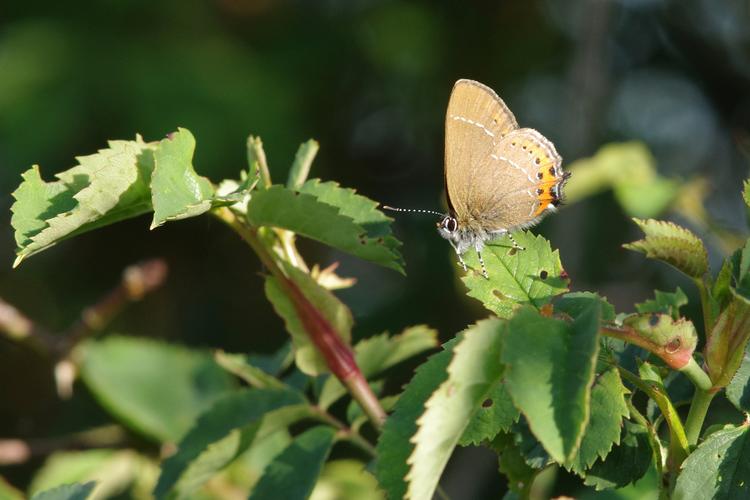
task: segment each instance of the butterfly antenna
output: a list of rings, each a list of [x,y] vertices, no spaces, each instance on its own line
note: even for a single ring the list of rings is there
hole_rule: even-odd
[[[398,208],[385,205],[381,205],[381,208],[385,210],[400,212],[406,212],[419,213],[435,215],[442,217],[446,214],[439,212],[430,210],[422,209],[410,209]]]

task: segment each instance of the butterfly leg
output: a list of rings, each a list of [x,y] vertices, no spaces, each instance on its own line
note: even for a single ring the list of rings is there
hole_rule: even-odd
[[[485,264],[480,251],[477,248],[477,254],[479,262],[481,266],[483,276],[487,279],[489,279],[489,277],[486,269]]]
[[[460,252],[459,252],[457,247],[451,241],[451,244],[455,251],[459,262],[465,272],[467,272],[467,267],[464,261]]]
[[[507,235],[510,240],[512,244],[514,249],[521,250],[525,250],[525,248],[519,245],[515,240],[510,232],[508,232]]]

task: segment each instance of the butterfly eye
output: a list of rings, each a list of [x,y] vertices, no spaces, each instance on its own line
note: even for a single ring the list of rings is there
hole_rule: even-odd
[[[453,232],[457,229],[457,222],[455,218],[451,217],[446,217],[443,221],[443,226],[447,231],[452,233]]]

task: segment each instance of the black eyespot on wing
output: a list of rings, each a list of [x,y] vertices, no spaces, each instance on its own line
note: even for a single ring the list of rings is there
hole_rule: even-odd
[[[554,167],[550,167],[549,170],[549,174],[554,176],[556,173],[555,169]]]
[[[537,178],[540,180],[542,180],[544,176],[544,175],[541,171],[537,173]]]
[[[544,189],[543,188],[539,188],[536,190],[536,194],[538,195],[542,195],[544,193]]]

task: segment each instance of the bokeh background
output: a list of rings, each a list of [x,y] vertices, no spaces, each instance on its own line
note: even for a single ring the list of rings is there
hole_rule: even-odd
[[[706,206],[715,228],[740,233],[746,221],[739,193],[741,179],[747,178],[750,141],[750,4],[743,0],[627,0],[415,2],[380,0],[321,0],[107,1],[78,2],[4,2],[0,16],[0,215],[0,296],[49,329],[61,330],[117,282],[124,267],[147,257],[163,257],[171,267],[167,285],[116,319],[111,331],[230,351],[271,352],[286,340],[282,325],[262,295],[261,265],[232,232],[206,216],[150,230],[145,216],[69,240],[11,270],[14,251],[9,208],[22,171],[38,163],[45,179],[75,164],[74,157],[94,152],[112,138],[131,138],[137,133],[156,141],[179,126],[189,128],[197,138],[196,170],[216,182],[236,175],[245,165],[245,140],[249,133],[262,136],[274,179],[283,183],[299,142],[315,137],[322,144],[311,175],[338,182],[380,202],[403,207],[443,210],[443,122],[448,96],[456,78],[474,78],[492,87],[504,98],[522,125],[537,128],[555,143],[566,164],[594,154],[603,143],[640,140],[652,151],[660,175],[684,181],[705,177]],[[443,341],[487,313],[464,293],[451,247],[437,235],[432,217],[398,216],[393,229],[402,241],[408,276],[403,276],[302,241],[301,247],[310,262],[341,262],[341,274],[358,278],[358,285],[339,294],[355,312],[357,338],[422,322],[438,329]],[[650,296],[654,287],[673,290],[676,282],[692,297],[693,289],[669,271],[619,247],[639,234],[609,191],[565,207],[538,228],[560,252],[575,289],[598,290],[624,312]],[[51,368],[30,350],[0,339],[0,437],[41,438],[109,420],[82,388],[70,402],[56,398]],[[462,498],[492,498],[502,489],[491,454],[468,450],[458,454],[446,472],[445,490]],[[42,457],[2,470],[2,474],[22,488]],[[706,239],[714,264],[726,250],[703,226],[692,228]],[[575,482],[559,478],[558,492],[573,494]]]

